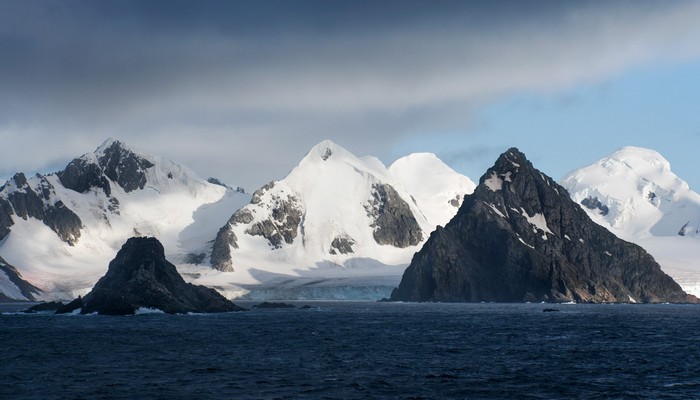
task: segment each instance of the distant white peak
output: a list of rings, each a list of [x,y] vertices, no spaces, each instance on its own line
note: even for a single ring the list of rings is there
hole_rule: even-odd
[[[427,152],[422,152],[418,153],[413,153],[398,159],[389,167],[389,171],[394,175],[401,174],[409,174],[412,176],[420,176],[428,173],[431,179],[439,179],[439,177],[459,175],[472,190],[476,185],[469,178],[458,173],[442,161],[436,154]]]
[[[122,150],[119,154],[126,155],[133,154],[139,158],[147,160],[154,163],[161,161],[160,157],[153,154],[148,153],[130,145],[120,140],[112,138],[109,138],[103,142],[93,153],[96,158],[99,158],[111,150]]]
[[[412,153],[403,157],[399,158],[396,162],[432,162],[443,163],[434,153],[426,152],[415,152],[417,153]]]
[[[331,159],[338,160],[336,159],[349,157],[356,158],[352,153],[330,140],[325,140],[312,147],[311,149],[304,158],[303,161],[327,161]]]
[[[661,154],[653,150],[639,147],[627,146],[618,150],[606,158],[602,159],[599,163],[604,166],[617,162],[633,170],[640,175],[644,175],[645,173],[665,171],[671,171],[670,164]]]
[[[620,149],[608,156],[586,167],[570,172],[561,180],[568,188],[576,190],[577,186],[584,185],[588,186],[596,185],[605,181],[615,180],[617,186],[633,184],[645,186],[657,186],[672,192],[689,190],[688,184],[673,173],[669,162],[660,154],[653,150],[638,147],[628,146]],[[622,193],[617,193],[617,197],[624,197]]]
[[[442,172],[446,170],[453,172],[450,167],[445,164],[433,153],[421,152],[423,153],[413,153],[398,159],[388,168],[395,171],[400,169],[403,170],[407,169],[410,170],[419,170],[423,168],[430,167],[435,172]]]

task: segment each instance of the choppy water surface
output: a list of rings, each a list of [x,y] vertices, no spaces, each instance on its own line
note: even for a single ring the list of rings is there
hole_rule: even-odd
[[[0,315],[0,399],[165,399],[332,398],[355,399],[378,398],[630,398],[681,399],[700,398],[700,306],[672,305],[549,305],[339,303],[311,303],[312,309],[256,310],[247,312],[212,315],[144,315],[125,317],[28,315]],[[543,308],[557,308],[560,312],[543,312]]]

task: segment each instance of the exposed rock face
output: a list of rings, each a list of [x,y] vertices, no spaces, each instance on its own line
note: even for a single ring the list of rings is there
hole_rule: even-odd
[[[103,169],[106,176],[113,181],[118,183],[127,193],[135,190],[144,188],[146,181],[146,177],[145,170],[154,166],[152,162],[140,157],[131,151],[127,149],[118,141],[114,141],[111,145],[104,150],[104,154],[99,159],[99,164]]]
[[[10,232],[10,227],[14,224],[12,220],[13,210],[10,202],[0,196],[0,240],[4,239]],[[0,188],[0,192],[2,192],[2,188]]]
[[[80,193],[85,193],[89,190],[94,187],[102,189],[108,197],[111,195],[111,187],[109,181],[105,176],[102,169],[99,165],[89,161],[84,158],[76,158],[69,163],[64,170],[57,173],[60,181],[64,187]]]
[[[331,243],[331,248],[329,252],[331,254],[336,254],[338,253],[343,254],[347,254],[354,253],[352,247],[355,243],[355,241],[348,237],[335,237]]]
[[[121,315],[134,314],[137,309],[142,307],[159,309],[166,313],[211,312],[222,312],[242,310],[213,289],[186,283],[178,273],[174,265],[166,260],[163,247],[156,238],[134,237],[127,241],[110,264],[108,271],[96,284],[90,293],[81,299],[77,299],[58,311],[62,313],[71,312],[81,307],[81,314],[96,313],[108,315]]]
[[[218,232],[212,249],[211,262],[213,268],[225,272],[234,272],[231,251],[231,247],[238,248],[236,235],[231,229],[229,223],[223,227]]]
[[[30,186],[24,174],[18,173],[4,185],[0,189],[0,195],[6,199],[0,198],[0,239],[6,235],[13,224],[11,215],[15,215],[25,220],[31,217],[40,220],[54,231],[64,241],[72,245],[79,239],[82,223],[79,217],[64,205],[62,201],[58,200],[53,185],[42,175],[36,174],[35,187]]]
[[[587,197],[581,201],[581,204],[589,209],[593,210],[597,209],[600,215],[604,216],[609,213],[609,206],[605,205],[596,197]]]
[[[33,301],[37,299],[33,295],[38,295],[43,291],[35,286],[24,280],[19,272],[16,268],[8,263],[0,256],[0,271],[4,272],[8,277],[11,282],[19,289],[22,295],[28,300]]]
[[[687,295],[660,267],[649,254],[640,247],[622,240],[592,221],[583,209],[570,199],[566,190],[536,169],[517,149],[513,148],[502,155],[480,180],[474,194],[467,196],[457,215],[443,228],[439,227],[415,256],[406,271],[399,286],[392,294],[391,300],[412,301],[475,302],[484,301],[507,302],[537,301],[560,302],[698,302],[697,298]]]
[[[381,245],[391,245],[395,247],[403,248],[416,245],[422,241],[422,231],[415,218],[408,204],[403,200],[392,186],[388,184],[372,184],[372,190],[373,199],[364,207],[368,213],[374,220],[371,226],[375,228],[374,233],[374,238],[377,243]]]
[[[61,182],[65,187],[84,194],[93,187],[102,189],[108,197],[112,194],[109,180],[115,182],[124,189],[126,193],[139,189],[143,189],[147,181],[146,170],[154,166],[152,162],[139,156],[127,148],[120,141],[111,141],[101,152],[96,161],[88,156],[82,156],[71,161],[64,170],[57,173]]]
[[[297,200],[294,196],[289,195],[287,198],[273,198],[274,202],[272,206],[272,217],[256,223],[245,231],[248,234],[255,236],[261,236],[267,239],[271,247],[276,249],[281,247],[283,243],[292,243],[297,235],[302,216],[302,212]]]
[[[79,217],[59,200],[54,187],[46,177],[37,174],[31,185],[23,173],[18,173],[0,188],[0,240],[6,236],[14,223],[12,219],[13,214],[22,219],[34,218],[40,220],[54,231],[64,241],[72,245],[81,237],[82,222]],[[146,182],[146,170],[154,166],[152,162],[141,157],[129,150],[119,141],[112,141],[96,155],[85,155],[70,162],[65,169],[56,173],[61,185],[76,192],[85,193],[94,188],[101,189],[108,197],[108,210],[119,215],[119,201],[109,196],[113,193],[110,181],[115,182],[127,192],[143,188]]]

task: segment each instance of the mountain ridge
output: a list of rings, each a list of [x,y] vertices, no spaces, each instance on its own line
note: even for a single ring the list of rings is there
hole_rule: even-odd
[[[55,173],[27,178],[19,172],[0,188],[0,255],[22,272],[23,279],[43,289],[45,299],[72,298],[87,291],[102,273],[107,263],[125,240],[134,235],[158,235],[175,254],[171,254],[178,262],[186,258],[188,253],[198,254],[217,233],[214,228],[196,219],[205,206],[211,209],[219,205],[226,209],[244,204],[250,199],[249,195],[208,182],[198,177],[188,167],[142,152],[115,139],[108,139],[94,151],[72,159],[64,169]]]

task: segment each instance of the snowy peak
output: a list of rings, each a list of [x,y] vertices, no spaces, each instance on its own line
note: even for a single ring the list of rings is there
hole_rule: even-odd
[[[636,147],[626,147],[588,166],[572,172],[562,179],[562,183],[571,193],[572,198],[583,206],[595,221],[603,225],[617,230],[618,234],[630,239],[636,236],[653,236],[697,235],[700,227],[700,196],[689,188],[688,184],[673,173],[669,162],[658,153],[652,150]]]
[[[601,160],[606,166],[612,166],[616,163],[623,167],[629,168],[634,173],[641,176],[655,176],[667,174],[671,171],[670,163],[660,154],[653,150],[639,147],[627,146],[618,150],[605,159]]]
[[[126,193],[139,189],[143,189],[147,180],[147,170],[155,166],[153,162],[143,155],[133,150],[119,141],[110,138],[102,144],[95,152],[86,154],[71,161],[65,169],[57,174],[63,186],[81,193],[85,193],[93,187],[100,188],[109,196],[112,191],[110,181],[117,183]]]
[[[108,141],[95,153],[98,157],[99,165],[103,168],[105,175],[113,181],[119,184],[127,193],[137,189],[142,189],[146,183],[146,170],[154,166],[155,164],[126,147],[120,141]]]
[[[212,266],[218,270],[229,271],[249,268],[266,260],[272,265],[285,265],[300,268],[310,268],[328,264],[345,266],[357,259],[366,264],[395,265],[407,263],[414,251],[437,225],[447,223],[456,212],[465,194],[472,192],[474,185],[469,179],[453,171],[432,154],[411,155],[396,161],[389,170],[375,157],[359,158],[337,144],[327,140],[313,147],[299,164],[283,180],[272,182],[256,191],[250,204],[237,211],[220,231],[212,250]]]
[[[300,164],[303,164],[313,162],[325,162],[332,158],[335,161],[351,159],[355,159],[355,156],[347,150],[330,140],[324,140],[311,148]]]
[[[52,174],[27,177],[19,172],[0,188],[0,255],[19,270],[25,279],[41,288],[48,297],[73,297],[91,286],[123,241],[132,236],[157,236],[173,252],[172,259],[184,264],[201,263],[211,242],[216,236],[217,227],[230,216],[230,210],[239,208],[250,201],[250,195],[203,180],[185,166],[137,150],[111,138],[95,150],[71,161],[64,170]]]
[[[310,268],[321,262],[343,263],[351,258],[363,257],[381,258],[382,245],[401,249],[416,246],[422,242],[424,235],[431,227],[410,196],[400,184],[391,179],[389,172],[376,158],[359,158],[331,141],[324,141],[312,148],[300,163],[282,180],[269,183],[255,192],[250,204],[237,211],[220,231],[212,250],[212,265],[219,270],[228,271],[235,269],[236,257],[243,258],[275,259],[287,264]]]
[[[436,225],[445,225],[454,215],[457,209],[461,206],[464,196],[471,194],[476,186],[472,180],[465,176],[458,173],[445,164],[434,153],[414,153],[396,160],[388,169],[390,176],[401,184],[412,196],[427,219]]]

